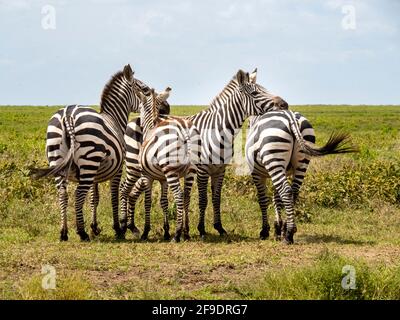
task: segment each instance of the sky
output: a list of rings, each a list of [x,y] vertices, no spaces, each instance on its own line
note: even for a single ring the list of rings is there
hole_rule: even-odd
[[[290,104],[400,104],[400,1],[394,0],[320,0],[250,0],[246,1],[206,0],[197,1],[183,0],[126,1],[94,0],[60,0],[54,1],[0,0],[0,105],[37,105],[98,104],[103,87],[112,75],[129,62],[135,72],[135,76],[160,91],[169,85],[172,89],[169,104],[208,104],[240,69],[250,72],[258,67],[258,82],[272,92],[282,97]]]

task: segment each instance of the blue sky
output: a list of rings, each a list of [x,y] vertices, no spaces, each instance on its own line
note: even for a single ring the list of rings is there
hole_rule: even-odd
[[[124,64],[130,63],[137,77],[158,90],[171,85],[173,91],[169,100],[171,104],[208,104],[240,68],[249,71],[258,66],[258,82],[271,91],[283,97],[291,104],[339,104],[400,104],[400,0],[353,1],[339,0],[315,1],[311,0],[247,1],[177,1],[122,1],[95,0],[91,1],[54,1],[0,0],[0,104],[22,104],[45,105],[78,103],[83,104],[98,104],[102,88],[112,74],[122,68]],[[55,9],[55,29],[44,29],[42,25],[47,16],[42,10],[46,4]],[[355,26],[348,28],[348,12],[344,6],[354,8]]]

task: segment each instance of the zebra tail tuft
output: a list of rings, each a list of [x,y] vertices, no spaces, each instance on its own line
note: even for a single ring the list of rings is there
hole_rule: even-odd
[[[73,161],[73,149],[71,148],[68,152],[68,153],[64,160],[58,165],[53,167],[45,168],[31,168],[29,174],[30,175],[32,179],[38,179],[46,177],[64,176],[68,176],[68,172],[71,165]]]
[[[313,146],[307,141],[302,137],[298,124],[292,112],[290,111],[285,111],[286,115],[288,116],[292,131],[300,147],[307,155],[312,156],[323,156],[331,154],[335,154],[352,153],[359,152],[358,148],[350,144],[350,136],[348,133],[340,132],[333,132],[330,137],[327,143],[323,146],[318,148]]]
[[[31,168],[29,172],[30,177],[33,179],[39,179],[48,176],[51,171],[54,168]]]
[[[306,144],[307,149],[313,154],[310,155],[318,156],[322,156],[331,154],[335,154],[354,153],[359,152],[358,146],[353,146],[350,142],[350,136],[348,133],[340,132],[333,132],[330,136],[326,144],[319,148],[314,148]]]

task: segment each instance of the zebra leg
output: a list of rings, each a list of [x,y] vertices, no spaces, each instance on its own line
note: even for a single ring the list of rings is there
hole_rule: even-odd
[[[127,227],[128,221],[127,223],[128,200],[129,194],[132,190],[133,187],[136,182],[140,177],[140,172],[136,174],[130,170],[127,169],[127,175],[125,181],[121,184],[120,191],[120,202],[121,214],[120,225],[121,231],[124,235],[126,233]],[[132,227],[136,228],[135,226]]]
[[[160,205],[163,211],[164,221],[164,240],[170,240],[170,237],[169,228],[170,230],[168,216],[169,215],[168,208],[168,186],[167,182],[162,181],[164,182],[161,182],[161,188]]]
[[[280,241],[281,239],[283,223],[281,217],[281,211],[283,207],[283,204],[278,191],[277,191],[275,187],[274,193],[273,204],[274,204],[275,216],[274,226],[275,232],[275,239],[276,241]]]
[[[221,205],[221,193],[225,170],[222,173],[216,176],[212,176],[211,179],[212,201],[213,205],[214,217],[214,228],[218,231],[221,236],[227,234],[227,233],[222,226],[221,217],[220,207]]]
[[[180,238],[182,233],[183,225],[184,200],[183,194],[179,181],[179,176],[175,175],[170,175],[166,176],[168,185],[172,191],[174,196],[174,198],[177,208],[176,227],[176,231],[174,237],[172,241],[175,242],[180,242]]]
[[[119,220],[119,192],[120,182],[122,173],[121,169],[112,179],[110,185],[111,198],[113,215],[113,230],[114,228],[116,238],[124,238],[124,234],[121,229],[120,227]]]
[[[85,229],[84,219],[82,209],[88,192],[92,186],[93,182],[93,177],[92,179],[83,181],[80,181],[76,189],[75,196],[75,207],[76,219],[77,233],[80,237],[81,241],[90,241],[89,236],[86,232]]]
[[[284,239],[283,241],[287,244],[291,244],[294,242],[293,237],[295,232],[297,231],[294,219],[294,213],[293,196],[292,189],[285,176],[279,186],[280,187],[276,186],[283,204],[285,208],[287,217],[286,226],[284,232]]]
[[[194,171],[190,171],[185,177],[184,182],[184,216],[185,218],[183,234],[184,232],[184,240],[190,240],[189,229],[190,228],[189,221],[189,212],[190,198],[191,192],[196,172],[194,169]]]
[[[253,181],[256,186],[258,195],[258,201],[260,208],[262,216],[262,228],[260,232],[260,236],[261,240],[266,240],[269,236],[270,226],[268,222],[267,208],[268,204],[268,198],[266,194],[266,178],[262,176],[256,174],[252,174]]]
[[[68,183],[66,179],[62,177],[56,177],[55,179],[57,188],[58,190],[58,195],[59,203],[61,211],[61,224],[60,237],[60,241],[67,241],[68,239],[67,213],[68,204],[68,200],[67,185]]]
[[[297,161],[298,162],[294,165],[295,169],[293,173],[293,179],[292,186],[293,198],[294,204],[296,204],[298,197],[300,189],[302,185],[310,162],[310,158],[308,156],[304,155],[304,157]]]
[[[98,226],[97,219],[97,209],[99,202],[99,200],[98,183],[94,183],[91,189],[90,196],[90,204],[92,216],[92,222],[90,226],[92,231],[92,235],[96,236],[100,234],[101,230]]]
[[[141,194],[145,189],[145,178],[141,176],[136,182],[129,196],[128,219],[128,223],[127,228],[132,231],[133,235],[139,235],[140,231],[138,229],[135,225],[134,220],[136,202]]]
[[[152,188],[152,181],[147,180],[146,178],[144,182],[145,198],[145,224],[142,236],[141,235],[141,240],[147,240],[148,238],[148,234],[151,228],[150,221],[151,208],[152,202],[151,204]]]
[[[207,206],[208,203],[207,190],[209,175],[205,172],[198,172],[197,176],[197,180],[199,199],[199,221],[198,226],[197,228],[199,232],[201,237],[203,237],[206,235],[205,226],[205,213]]]

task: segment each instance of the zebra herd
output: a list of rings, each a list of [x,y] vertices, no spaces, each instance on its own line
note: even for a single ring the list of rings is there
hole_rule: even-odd
[[[101,94],[100,113],[89,107],[78,105],[70,105],[57,111],[50,119],[47,130],[46,151],[50,167],[43,169],[32,169],[32,178],[51,176],[55,177],[61,211],[60,241],[68,240],[67,212],[68,200],[67,185],[69,181],[77,182],[75,197],[76,229],[81,240],[90,241],[86,231],[82,209],[89,190],[92,219],[90,226],[93,236],[100,233],[96,214],[99,201],[98,183],[110,180],[114,230],[117,238],[123,238],[128,228],[134,233],[140,233],[135,224],[135,203],[141,193],[145,192],[145,225],[141,238],[147,239],[150,228],[151,196],[153,180],[159,180],[161,185],[161,197],[160,202],[164,215],[164,240],[170,240],[168,216],[168,187],[173,193],[177,209],[176,230],[172,241],[179,242],[182,234],[185,240],[189,240],[189,207],[191,190],[196,177],[199,196],[199,215],[198,230],[201,237],[205,236],[205,212],[208,202],[207,191],[208,181],[211,177],[212,202],[214,215],[214,228],[222,235],[226,234],[221,222],[221,192],[226,168],[233,156],[234,139],[247,118],[251,117],[249,133],[245,148],[246,156],[258,194],[258,199],[262,215],[261,239],[268,238],[270,229],[267,214],[266,178],[271,178],[275,190],[273,199],[276,216],[274,225],[276,240],[282,239],[287,244],[292,243],[296,227],[294,216],[294,205],[311,157],[332,154],[354,152],[354,148],[348,145],[348,134],[333,134],[325,146],[318,148],[314,146],[315,138],[313,128],[307,119],[299,113],[290,111],[286,102],[257,83],[257,69],[250,74],[240,69],[225,87],[212,101],[208,108],[192,116],[180,117],[169,115],[170,107],[167,101],[171,88],[159,94],[135,77],[130,65],[126,65],[123,70],[112,76]],[[141,113],[128,124],[130,112]],[[284,224],[280,214],[284,207],[287,217]],[[126,177],[121,185],[121,178],[125,166]],[[287,180],[291,171],[293,175],[292,184]],[[184,179],[183,191],[180,184],[180,178]]]

